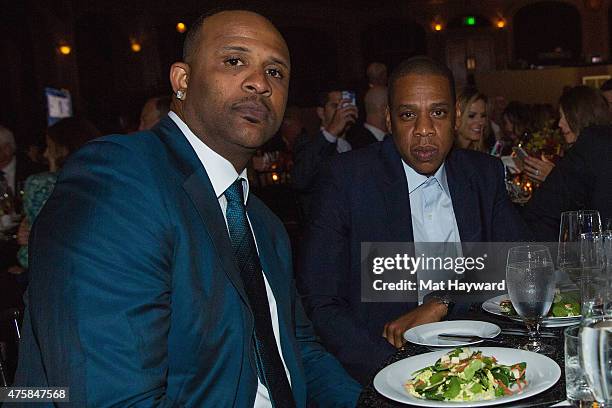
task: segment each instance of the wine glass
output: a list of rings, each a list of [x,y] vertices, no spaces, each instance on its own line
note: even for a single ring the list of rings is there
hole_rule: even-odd
[[[607,302],[609,282],[607,277],[606,258],[604,255],[604,243],[603,234],[597,232],[593,233],[581,233],[580,245],[581,251],[581,277],[580,281],[581,297],[581,309],[583,318],[591,321],[599,319],[605,315],[605,307]]]
[[[561,214],[561,218],[557,259],[558,268],[567,275],[570,281],[576,284],[579,282],[581,273],[580,244],[580,234],[579,211],[568,211]]]
[[[555,349],[549,345],[542,343],[539,332],[541,321],[548,313],[553,301],[555,289],[554,267],[550,253],[547,247],[542,245],[528,245],[510,248],[507,259],[506,270],[506,280],[509,296],[513,306],[526,325],[529,332],[529,341],[518,348],[534,352],[545,353],[552,353]]]
[[[580,328],[580,360],[588,383],[595,399],[600,407],[604,407],[608,408],[612,407],[612,319],[608,318],[603,320],[590,323]]]

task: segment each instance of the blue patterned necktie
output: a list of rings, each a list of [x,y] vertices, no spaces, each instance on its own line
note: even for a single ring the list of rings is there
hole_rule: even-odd
[[[239,177],[224,193],[227,200],[227,207],[226,216],[235,259],[238,265],[246,293],[254,316],[256,360],[258,364],[260,380],[267,387],[272,403],[275,408],[295,407],[295,403],[279,352],[273,330],[270,309],[262,271],[252,232],[247,217],[243,192],[242,181]]]

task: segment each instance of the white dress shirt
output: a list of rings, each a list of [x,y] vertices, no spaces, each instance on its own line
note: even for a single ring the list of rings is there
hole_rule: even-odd
[[[337,152],[340,153],[346,152],[352,150],[352,147],[348,141],[344,138],[339,138],[328,131],[323,127],[319,128],[327,141],[333,144],[335,143]]]
[[[5,178],[7,181],[8,185],[11,189],[13,193],[16,191],[15,181],[16,171],[16,159],[14,156],[11,161],[10,161],[8,165],[1,169],[4,173]]]
[[[418,173],[402,160],[404,169],[407,179],[411,211],[411,215],[416,255],[437,256],[461,256],[460,244],[455,246],[426,244],[420,245],[418,243],[437,243],[460,242],[460,237],[453,208],[450,192],[443,163],[433,176],[429,177]],[[417,271],[417,279],[422,280],[432,279],[438,281],[453,276],[446,271],[431,271]],[[431,291],[418,290],[418,304],[423,303],[424,296]],[[452,249],[452,254],[448,251]]]
[[[174,112],[170,111],[168,115],[177,125],[185,136],[195,151],[207,173],[219,202],[227,226],[226,210],[227,208],[227,202],[224,193],[229,186],[239,177],[243,180],[245,206],[248,200],[249,186],[246,169],[239,175],[233,165],[226,159],[217,153],[209,147],[191,131],[188,127]],[[270,313],[272,320],[272,326],[279,353],[289,382],[291,382],[290,375],[284,360],[280,343],[280,338],[278,316],[276,303],[274,295],[265,274],[263,274],[266,292],[270,308]],[[254,408],[271,408],[272,406],[267,388],[261,382],[258,377],[258,383],[257,392],[254,404]],[[257,244],[254,236],[256,247]]]
[[[379,142],[383,141],[384,137],[385,139],[386,132],[368,123],[364,123],[363,126],[370,131]]]

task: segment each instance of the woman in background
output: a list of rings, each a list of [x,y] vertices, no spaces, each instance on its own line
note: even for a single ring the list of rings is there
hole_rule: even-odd
[[[576,141],[582,131],[587,127],[597,125],[607,125],[612,124],[612,115],[610,112],[607,101],[600,90],[586,86],[582,85],[567,89],[559,99],[559,120],[558,124],[564,138],[566,145],[566,149],[571,147]],[[524,170],[529,177],[536,181],[543,182],[554,167],[553,163],[549,161],[532,157],[525,158]]]
[[[46,138],[46,149],[43,155],[48,162],[49,171],[33,175],[27,178],[24,187],[23,205],[25,217],[20,226],[17,239],[21,247],[18,253],[18,260],[21,266],[27,269],[28,265],[28,250],[27,246],[30,228],[34,220],[51,194],[56,183],[58,172],[70,154],[76,151],[87,142],[102,135],[94,125],[84,118],[73,117],[63,119],[48,128]]]
[[[488,152],[488,143],[489,128],[487,108],[487,97],[476,89],[470,87],[463,90],[457,98],[456,109],[457,120],[456,118],[455,146],[461,148],[483,152]]]

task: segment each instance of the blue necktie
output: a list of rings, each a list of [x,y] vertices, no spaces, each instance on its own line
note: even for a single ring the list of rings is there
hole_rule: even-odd
[[[252,232],[247,217],[243,192],[242,181],[239,177],[224,193],[227,200],[226,216],[235,259],[238,265],[244,286],[254,317],[256,359],[260,373],[260,379],[268,390],[272,403],[275,408],[295,407],[295,403],[279,352],[273,330],[270,309],[262,271]]]

